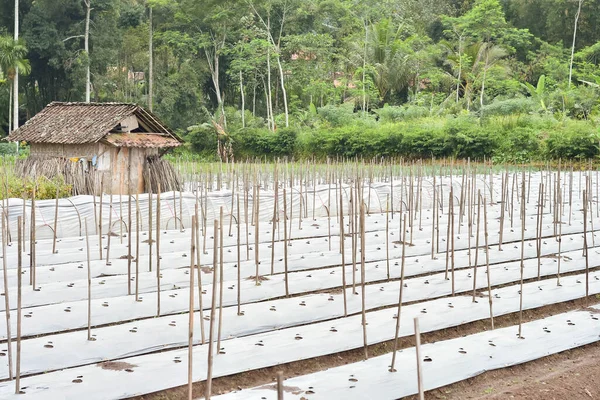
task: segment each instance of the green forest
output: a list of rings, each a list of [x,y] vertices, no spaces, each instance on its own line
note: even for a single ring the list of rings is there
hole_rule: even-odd
[[[187,141],[177,152],[206,159],[264,157],[324,158],[329,157],[485,158],[500,162],[523,162],[552,159],[589,159],[600,155],[600,1],[589,0],[120,0],[0,0],[0,129],[5,136],[13,127],[19,126],[52,101],[134,102],[149,108]],[[19,29],[15,41],[15,20]]]

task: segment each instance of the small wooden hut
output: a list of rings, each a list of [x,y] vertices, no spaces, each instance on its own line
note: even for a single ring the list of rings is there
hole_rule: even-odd
[[[180,181],[171,164],[160,159],[167,151],[182,144],[182,140],[153,114],[136,104],[120,103],[102,103],[52,102],[22,126],[7,137],[8,141],[27,141],[31,147],[28,159],[20,161],[17,170],[24,176],[36,176],[43,175],[49,178],[58,175],[63,175],[67,183],[73,185],[73,194],[97,194],[101,184],[105,193],[116,194],[121,193],[126,194],[131,184],[131,192],[143,192],[156,187],[156,182],[160,181],[162,190],[181,190]]]

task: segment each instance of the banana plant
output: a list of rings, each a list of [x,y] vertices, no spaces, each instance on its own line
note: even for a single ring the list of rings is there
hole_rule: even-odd
[[[546,94],[545,81],[545,75],[541,75],[538,80],[537,84],[535,87],[531,84],[529,82],[521,83],[521,86],[526,89],[529,94],[533,99],[539,103],[542,109],[546,112],[547,111],[547,107],[544,100]]]

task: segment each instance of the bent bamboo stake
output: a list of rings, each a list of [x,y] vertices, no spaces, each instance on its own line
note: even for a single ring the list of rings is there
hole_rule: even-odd
[[[405,241],[402,244],[402,255],[401,270],[401,274],[398,305],[396,317],[396,325],[394,343],[391,366],[389,370],[391,372],[396,372],[394,366],[395,364],[396,354],[398,347],[398,339],[400,327],[401,312],[403,292],[404,283],[405,261]],[[406,230],[406,216],[403,216],[404,220],[403,225]]]

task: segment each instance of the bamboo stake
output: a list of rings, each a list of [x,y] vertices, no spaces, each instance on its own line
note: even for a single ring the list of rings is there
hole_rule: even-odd
[[[89,236],[88,231],[87,218],[85,218],[86,245],[87,267],[87,287],[88,285],[87,295],[88,299],[87,304],[87,340],[90,341],[94,340],[91,335],[91,264],[90,255]]]
[[[188,324],[188,400],[192,400],[193,398],[193,351],[194,302],[194,277],[196,245],[196,226],[197,222],[195,216],[192,216],[192,222],[190,250],[190,272],[189,270],[190,277],[189,302],[188,317],[189,315]],[[212,363],[211,354],[209,350],[209,371],[212,372]],[[207,390],[211,390],[209,388],[210,382],[207,382]],[[213,311],[214,309],[214,302],[213,304]],[[212,321],[211,323],[211,329],[212,327]],[[210,394],[207,398],[210,398]]]
[[[403,296],[404,281],[405,265],[405,242],[403,241],[402,245],[401,274],[399,292],[399,297],[396,318],[396,325],[394,343],[391,366],[389,370],[391,372],[396,372],[395,365],[396,354],[398,347],[398,339],[400,327],[401,317],[401,312]],[[404,229],[406,229],[406,216],[403,216],[404,220]]]
[[[153,233],[152,224],[152,185],[150,175],[150,167],[148,167],[148,172],[149,176],[148,181],[148,208],[149,206],[148,213],[148,246],[149,251],[148,262],[148,271],[151,272],[152,270],[152,246],[153,240],[152,231]]]
[[[22,315],[21,308],[22,310],[22,257],[23,239],[24,231],[22,225],[22,217],[18,215],[17,222],[18,247],[17,268],[17,335],[16,371],[15,394],[21,394],[20,387],[21,363],[21,337]]]
[[[59,192],[59,188],[57,184],[56,187],[55,208],[54,218],[53,229],[53,241],[52,254],[56,254],[57,229],[58,219],[58,206]]]
[[[111,191],[109,203],[109,211],[108,232],[106,258],[106,265],[109,266],[111,265],[110,260],[110,251],[112,232],[112,226],[113,204],[112,183],[112,173],[111,175]]]
[[[348,316],[347,315],[347,302],[346,279],[346,273],[345,250],[344,220],[343,203],[343,197],[342,180],[340,177],[340,191],[339,200],[340,232],[341,259],[342,269],[342,287],[343,293],[344,313],[344,317]]]
[[[198,271],[197,278],[198,290],[199,294],[198,298],[199,302],[199,322],[201,334],[201,344],[205,344],[205,328],[204,324],[203,301],[202,278],[201,263],[200,252],[201,254],[200,245],[200,237],[199,235],[200,225],[198,217],[198,203],[196,203],[195,210],[195,226],[190,227],[195,231],[195,244],[196,260],[195,260]]]
[[[361,238],[360,242],[361,252],[361,293],[362,315],[363,339],[364,355],[366,360],[368,358],[367,335],[366,324],[367,326],[366,317],[366,311],[365,274],[365,244],[366,240],[365,231],[365,204],[361,200],[360,211],[360,230]]]
[[[277,399],[279,400],[283,400],[284,398],[283,376],[283,373],[280,371],[278,372],[277,373]]]
[[[103,258],[103,245],[102,232],[102,228],[103,216],[102,218],[103,210],[103,190],[104,174],[101,175],[100,184],[100,197],[98,225],[98,232],[99,248],[99,252],[100,260],[104,259]]]
[[[521,210],[522,219],[521,230],[521,251],[520,274],[520,301],[519,320],[519,324],[518,337],[523,340],[522,331],[522,321],[523,299],[523,286],[524,264],[524,255],[525,221],[526,214],[525,199],[525,186],[524,171],[522,172],[523,176]]]
[[[417,362],[417,376],[418,386],[419,400],[424,400],[423,376],[421,356],[421,349],[420,347],[421,343],[420,336],[419,321],[418,317],[414,318],[415,342],[415,347]]]
[[[386,265],[387,279],[389,282],[390,278],[390,268],[389,247],[389,218],[388,214],[389,210],[389,194],[387,199],[386,206],[386,215],[385,213],[386,221]]]
[[[4,291],[5,309],[7,341],[7,347],[9,378],[11,381],[13,378],[12,349],[11,320],[9,298],[8,276],[7,269],[7,248],[6,250],[7,240],[6,220],[3,216],[2,221],[2,257],[3,271]]]
[[[237,315],[239,316],[243,315],[241,311],[241,260],[240,237],[240,228],[241,224],[240,217],[240,197],[238,192],[237,197],[237,222],[236,226],[237,230]],[[285,200],[285,188],[284,190],[284,202]]]
[[[587,206],[588,208],[587,199],[587,191],[583,189],[583,214],[584,222],[583,220],[584,230],[584,237],[583,241],[585,260],[586,282],[585,284],[586,288],[586,298],[585,303],[587,308],[589,301],[589,255],[587,237]]]
[[[132,252],[132,215],[131,217],[132,209],[131,176],[131,157],[129,157],[128,166],[128,188],[127,186],[128,194],[128,230],[128,242],[127,247],[128,249],[127,260],[128,258],[127,267],[128,295],[131,295],[131,274]]]
[[[473,287],[472,302],[476,303],[476,281],[478,265],[479,244],[480,230],[480,205],[481,193],[479,189],[478,193],[477,208],[477,226],[476,235],[475,254],[475,258],[473,268]]]
[[[259,270],[259,213],[260,207],[259,203],[260,191],[260,187],[256,187],[256,180],[255,182],[256,194],[254,203],[255,213],[254,211],[255,219],[255,246],[254,250],[255,254],[255,265],[256,273],[255,277],[256,281],[255,283],[257,286],[260,285]]]
[[[221,336],[222,328],[223,300],[224,278],[224,255],[223,242],[224,244],[223,235],[224,229],[223,220],[224,216],[223,211],[223,206],[220,207],[219,222],[219,273],[219,313],[218,324],[217,347],[217,354],[219,354],[221,350]]]
[[[489,306],[490,311],[491,329],[494,330],[494,322],[493,311],[492,306],[493,306],[492,302],[491,279],[490,271],[489,254],[488,232],[487,219],[487,208],[486,199],[484,196],[483,201],[484,211],[484,232],[486,263],[486,270],[488,290],[487,289],[488,294]]]
[[[139,303],[139,273],[140,251],[140,219],[139,196],[139,189],[136,189],[136,195],[135,199],[136,203],[136,248],[135,271],[135,301]]]
[[[284,185],[283,192],[283,200],[284,214],[283,218],[284,222],[284,268],[285,294],[287,298],[289,296],[289,292],[288,269],[288,243],[287,220],[287,202],[286,189]]]
[[[160,269],[161,260],[160,253],[160,235],[161,203],[160,196],[161,198],[161,187],[160,182],[157,178],[156,214],[156,270],[157,292],[157,316],[160,316],[161,290],[160,283],[161,274]]]
[[[217,270],[218,248],[218,237],[219,221],[215,219],[214,221],[213,236],[214,240],[213,257],[213,272],[212,295],[210,323],[209,333],[208,354],[208,360],[207,375],[205,389],[205,399],[210,400],[212,392],[212,380],[213,358],[214,329],[217,295]],[[190,382],[191,380],[191,371],[190,373]]]

